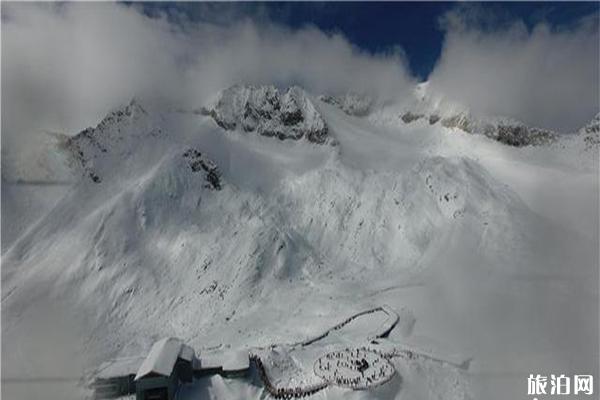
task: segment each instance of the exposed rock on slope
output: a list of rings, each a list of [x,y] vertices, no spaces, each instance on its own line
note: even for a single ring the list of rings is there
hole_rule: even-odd
[[[364,96],[350,92],[342,96],[335,96],[325,95],[319,96],[319,100],[337,107],[349,115],[356,116],[364,116],[370,113],[373,101],[369,96]]]
[[[94,128],[88,128],[72,137],[65,138],[63,144],[75,164],[75,168],[79,170],[94,183],[100,183],[110,179],[115,173],[120,176],[128,174],[127,160],[140,167],[142,172],[152,168],[155,164],[155,160],[163,156],[174,143],[175,138],[167,134],[168,129],[164,131],[159,119],[153,118],[150,114],[135,98],[126,106],[112,111]],[[222,190],[221,174],[216,164],[198,149],[193,146],[180,153],[195,176],[201,175],[204,182],[204,187],[214,190]],[[122,165],[123,171],[115,171],[114,165]],[[153,151],[148,151],[149,146]]]
[[[275,137],[281,140],[291,139],[298,140],[304,138],[313,143],[323,144],[327,142],[329,138],[327,125],[305,92],[298,87],[290,87],[283,93],[273,86],[240,86],[236,85],[221,92],[214,104],[203,108],[201,113],[211,116],[218,125],[224,129],[229,130],[241,129],[245,132],[256,132],[262,136]]]
[[[486,133],[486,135],[502,143],[517,147],[521,147],[531,145],[543,145],[551,143],[555,141],[557,137],[556,134],[548,130],[533,127],[533,128],[520,124],[500,124],[492,128],[491,134]]]
[[[118,156],[130,151],[132,147],[122,145],[124,141],[135,141],[143,137],[148,138],[156,138],[162,135],[162,130],[153,124],[147,112],[137,100],[133,99],[127,106],[112,111],[94,128],[87,128],[76,135],[65,139],[62,145],[72,158],[76,167],[81,170],[83,174],[89,177],[94,182],[99,184],[102,180],[102,160],[110,156]]]
[[[425,117],[424,114],[418,114],[410,112],[405,112],[401,117],[402,121],[406,123],[410,123],[417,120]]]
[[[199,172],[204,171],[207,183],[206,187],[217,190],[221,190],[222,186],[221,182],[220,173],[216,164],[212,161],[208,159],[197,149],[189,149],[183,153],[183,157],[188,161],[188,164],[193,172]]]
[[[600,146],[600,113],[598,113],[588,124],[579,130],[579,134],[583,135],[586,149]]]
[[[544,129],[533,127],[529,127],[520,122],[508,119],[499,119],[483,120],[475,118],[467,113],[459,113],[449,116],[443,118],[436,114],[427,115],[423,113],[415,113],[408,111],[401,115],[402,121],[408,124],[421,119],[427,118],[430,125],[434,125],[439,121],[442,126],[449,129],[458,129],[468,133],[482,134],[501,143],[512,146],[519,147],[534,145],[542,145],[554,142],[557,138],[556,133]]]
[[[403,106],[399,117],[406,125],[422,120],[427,120],[430,125],[434,125],[438,123],[446,129],[458,129],[467,133],[482,134],[503,144],[516,147],[535,145],[545,145],[557,141],[557,134],[549,130],[529,126],[520,121],[500,116],[486,115],[474,115],[469,108],[440,96],[430,90],[428,81],[417,85],[414,91],[414,98],[409,98]]]

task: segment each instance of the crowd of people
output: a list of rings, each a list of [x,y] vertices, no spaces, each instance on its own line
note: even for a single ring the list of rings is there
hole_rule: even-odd
[[[384,354],[365,347],[349,349],[349,348],[328,353],[316,361],[314,367],[315,373],[325,381],[304,386],[284,387],[276,387],[269,378],[262,360],[255,353],[249,357],[256,367],[260,378],[269,394],[276,399],[285,399],[302,398],[314,394],[332,384],[353,389],[364,389],[385,383],[395,374],[395,369]]]
[[[338,385],[356,389],[363,389],[386,382],[395,372],[394,367],[387,360],[376,353],[364,347],[359,348],[347,349],[331,352],[318,359],[314,367],[316,374],[327,381]]]

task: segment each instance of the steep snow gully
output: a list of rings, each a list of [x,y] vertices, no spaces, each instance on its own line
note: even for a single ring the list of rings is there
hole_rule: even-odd
[[[356,95],[315,97],[299,88],[235,86],[220,93],[214,101],[196,110],[166,110],[138,99],[112,112],[95,127],[62,139],[59,149],[82,178],[66,190],[41,219],[25,228],[2,254],[3,397],[10,398],[82,398],[90,393],[77,379],[106,359],[143,353],[160,337],[177,336],[200,352],[213,348],[266,349],[267,371],[275,385],[295,386],[299,376],[314,376],[314,359],[365,344],[374,320],[358,320],[306,350],[293,347],[269,348],[274,343],[295,343],[320,334],[345,316],[386,304],[393,310],[409,310],[415,328],[391,330],[385,341],[390,348],[416,348],[432,357],[388,357],[396,373],[375,389],[359,391],[333,385],[314,394],[315,399],[524,399],[529,373],[598,374],[598,119],[573,135],[542,133],[534,129],[479,131],[479,126],[507,126],[503,123],[479,124],[485,117],[455,119],[456,124],[432,122],[431,114],[450,119],[452,114],[416,102],[394,108]],[[248,399],[268,397],[267,390],[252,377],[235,380],[212,375],[182,389],[180,398]],[[468,359],[474,360],[468,369],[434,360]],[[366,353],[372,365],[387,365],[374,354]],[[406,118],[409,109],[428,118]],[[327,357],[318,370],[327,377]],[[28,383],[10,377],[29,377]]]

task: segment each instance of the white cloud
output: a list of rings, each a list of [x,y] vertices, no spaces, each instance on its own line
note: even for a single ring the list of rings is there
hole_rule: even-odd
[[[466,7],[450,13],[444,18],[446,34],[441,57],[430,77],[431,85],[433,90],[469,107],[476,112],[514,117],[528,123],[561,131],[573,131],[589,121],[599,110],[599,40],[597,15],[583,19],[579,24],[568,29],[553,29],[542,22],[529,31],[522,22],[503,23],[501,28],[492,29],[487,25],[477,23],[477,16],[468,12],[471,8]]]
[[[142,13],[138,7],[119,4],[12,4],[2,3],[2,104],[3,176],[11,172],[11,159],[35,156],[37,136],[48,130],[72,133],[96,123],[109,109],[126,102],[134,95],[148,95],[166,98],[171,102],[196,107],[216,91],[235,83],[274,83],[284,85],[296,83],[318,93],[352,90],[368,92],[387,97],[399,96],[411,81],[401,54],[373,55],[361,52],[340,35],[330,35],[310,27],[298,30],[292,30],[263,21],[260,25],[244,20],[229,26],[190,21],[184,17],[174,20],[161,15],[150,17]]]
[[[15,162],[35,158],[43,131],[73,132],[96,123],[107,111],[130,98],[134,92],[150,87],[151,83],[161,90],[180,87],[180,83],[171,74],[177,70],[177,55],[180,50],[176,35],[164,20],[149,20],[133,10],[120,6],[81,4],[4,4],[2,8],[2,132],[3,177],[10,174]]]
[[[258,28],[248,21],[233,27],[209,34],[209,40],[218,40],[217,45],[206,44],[198,49],[198,63],[191,71],[200,81],[201,88],[213,86],[217,89],[235,82],[254,83],[297,83],[316,93],[344,91],[352,90],[371,93],[389,98],[397,97],[412,83],[400,53],[385,55],[373,55],[362,52],[353,46],[341,35],[328,35],[317,29],[309,27],[294,32],[280,26],[270,25]]]
[[[38,145],[44,131],[76,132],[99,121],[109,110],[136,95],[161,97],[176,105],[197,107],[218,90],[235,83],[299,84],[316,93],[355,90],[391,99],[405,96],[414,81],[409,72],[402,51],[374,55],[357,49],[341,35],[325,33],[312,26],[294,30],[271,23],[265,15],[253,22],[237,15],[233,24],[207,22],[220,13],[209,7],[198,7],[207,17],[196,15],[193,22],[183,14],[172,13],[170,17],[155,13],[150,17],[141,12],[139,7],[113,3],[16,4],[2,2],[2,177],[20,175],[19,168],[30,168],[31,163],[20,161],[36,159],[45,150]],[[529,33],[520,23],[504,27],[500,30],[472,29],[474,18],[465,19],[465,13],[454,12],[446,17],[446,36],[443,54],[431,77],[433,88],[453,99],[473,107],[475,111],[512,116],[526,122],[557,129],[573,129],[590,119],[598,110],[598,25],[595,19],[570,30],[555,31],[542,24]]]

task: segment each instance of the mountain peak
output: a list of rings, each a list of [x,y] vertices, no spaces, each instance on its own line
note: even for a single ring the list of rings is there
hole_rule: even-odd
[[[226,130],[240,130],[244,132],[255,132],[262,136],[271,137],[276,137],[281,140],[296,140],[305,139],[312,143],[323,144],[329,141],[329,133],[328,126],[308,95],[304,90],[296,86],[290,86],[284,92],[271,85],[260,86],[242,85],[235,85],[220,92],[214,103],[202,108],[202,113],[211,117],[222,128]]]
[[[96,183],[101,183],[106,167],[110,167],[111,162],[109,158],[127,155],[133,147],[139,146],[141,137],[148,138],[157,137],[162,134],[161,128],[155,126],[149,114],[138,99],[134,97],[128,104],[112,110],[94,127],[88,127],[75,135],[64,140],[62,146],[70,156],[75,166]]]

